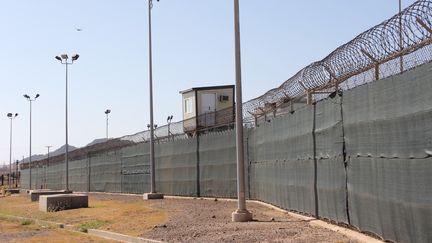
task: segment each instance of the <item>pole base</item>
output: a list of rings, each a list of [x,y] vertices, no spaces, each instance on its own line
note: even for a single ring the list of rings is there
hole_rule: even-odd
[[[143,196],[143,200],[149,200],[158,199],[162,199],[164,198],[164,194],[158,193],[144,193]]]
[[[239,211],[241,210],[237,210],[232,213],[232,222],[247,222],[252,220],[252,213],[248,212],[250,211],[245,210]]]

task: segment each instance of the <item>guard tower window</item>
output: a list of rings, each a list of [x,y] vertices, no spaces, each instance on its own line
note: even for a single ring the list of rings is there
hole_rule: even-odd
[[[188,98],[184,100],[185,102],[184,107],[185,105],[185,113],[189,113],[188,114],[193,112],[192,105],[192,99],[190,98]]]

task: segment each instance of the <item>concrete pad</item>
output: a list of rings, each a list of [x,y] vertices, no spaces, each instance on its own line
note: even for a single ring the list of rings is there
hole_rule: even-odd
[[[20,189],[16,188],[8,188],[10,189],[5,189],[5,192],[8,192],[12,194],[16,194],[20,193]]]
[[[37,201],[39,201],[39,197],[42,195],[47,195],[64,194],[68,194],[72,193],[72,191],[60,190],[49,190],[43,189],[41,190],[31,190],[29,194],[32,202]]]
[[[82,208],[88,208],[88,195],[82,194],[58,194],[56,195],[41,195],[39,198],[39,210],[45,212],[53,212],[71,209]]]
[[[252,215],[249,211],[245,210],[244,211],[236,210],[236,211],[232,213],[232,222],[247,222],[252,220]]]
[[[146,200],[161,199],[165,198],[164,197],[164,195],[160,193],[144,193],[143,195],[143,199]]]

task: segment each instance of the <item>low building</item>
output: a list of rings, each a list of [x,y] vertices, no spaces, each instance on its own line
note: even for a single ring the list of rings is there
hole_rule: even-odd
[[[200,131],[227,126],[231,126],[234,122],[234,85],[225,85],[223,86],[197,87],[186,90],[180,92],[182,95],[183,108],[184,132],[189,134],[193,134]]]

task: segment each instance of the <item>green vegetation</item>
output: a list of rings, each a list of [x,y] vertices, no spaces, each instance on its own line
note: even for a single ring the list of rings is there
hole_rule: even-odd
[[[98,229],[103,226],[111,223],[110,221],[104,220],[93,220],[91,221],[85,222],[77,225],[78,230],[82,232],[87,232],[89,228],[90,229]]]
[[[23,219],[20,221],[20,225],[29,225],[33,223],[33,221],[27,219]]]

